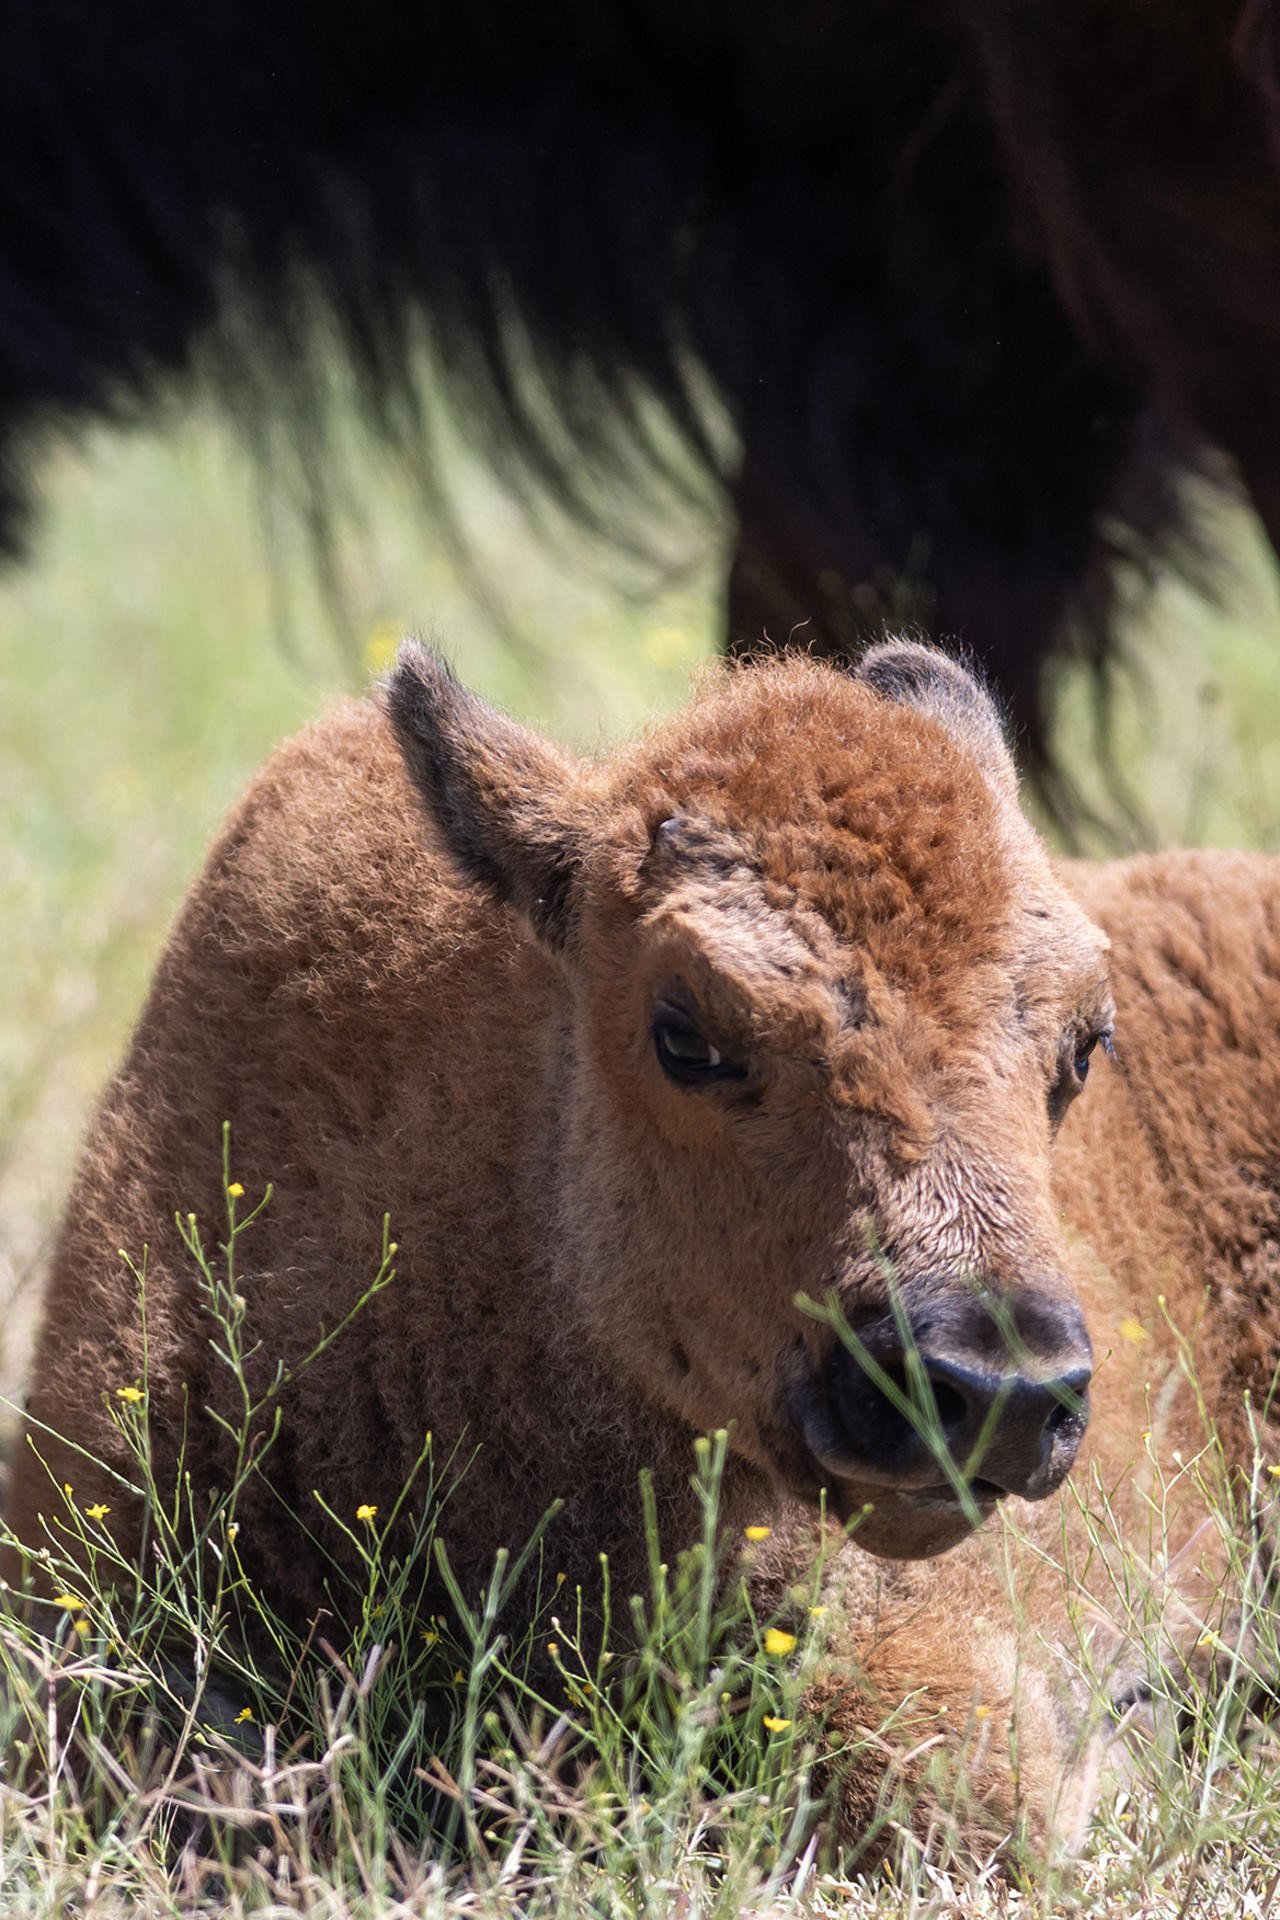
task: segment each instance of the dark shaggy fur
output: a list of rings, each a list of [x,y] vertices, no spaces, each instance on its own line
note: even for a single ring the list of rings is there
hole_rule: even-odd
[[[840,652],[887,611],[962,637],[996,677],[1039,750],[1041,666],[1068,634],[1105,656],[1117,568],[1149,565],[1176,530],[1175,483],[1211,443],[1232,455],[1274,537],[1280,526],[1280,73],[1270,0],[815,0],[785,8],[749,0],[571,0],[533,16],[503,0],[408,7],[385,0],[220,2],[10,0],[0,17],[0,516],[10,545],[19,537],[31,436],[69,415],[129,413],[223,324],[224,365],[253,403],[286,387],[308,412],[302,343],[317,292],[336,322],[377,425],[409,447],[424,433],[413,374],[425,332],[484,451],[616,533],[620,482],[663,476],[641,395],[657,395],[702,465],[727,486],[741,524],[727,619],[738,644],[789,638]],[[711,386],[736,430],[732,454],[708,436],[699,395]]]

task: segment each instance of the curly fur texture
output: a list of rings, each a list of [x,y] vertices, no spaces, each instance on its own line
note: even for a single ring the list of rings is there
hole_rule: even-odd
[[[56,1252],[11,1520],[35,1546],[53,1485],[99,1494],[80,1448],[127,1467],[103,1395],[144,1373],[161,1475],[183,1458],[198,1491],[227,1483],[226,1438],[204,1410],[232,1412],[173,1209],[221,1220],[220,1127],[230,1120],[239,1177],[276,1182],[275,1199],[241,1246],[248,1336],[265,1379],[338,1323],[368,1281],[386,1209],[399,1242],[398,1275],[294,1389],[268,1474],[288,1510],[392,1503],[427,1431],[475,1458],[442,1523],[454,1563],[472,1584],[562,1496],[549,1552],[590,1593],[605,1550],[618,1592],[644,1583],[636,1476],[651,1468],[670,1548],[697,1534],[689,1445],[697,1430],[731,1427],[725,1523],[772,1522],[755,1568],[761,1595],[777,1592],[812,1550],[815,1503],[866,1516],[831,1570],[838,1658],[814,1698],[839,1726],[871,1723],[910,1697],[905,1750],[927,1708],[935,1739],[962,1741],[985,1710],[970,1786],[994,1829],[1021,1803],[1070,1824],[1086,1713],[1061,1678],[1071,1592],[1114,1612],[1114,1591],[1069,1488],[976,1535],[907,1477],[824,1460],[807,1412],[830,1372],[833,1336],[795,1303],[834,1292],[855,1325],[885,1308],[885,1254],[927,1328],[978,1278],[1014,1312],[1034,1294],[1051,1329],[1082,1307],[1096,1357],[1092,1425],[1075,1481],[1109,1491],[1121,1554],[1152,1561],[1145,1427],[1162,1457],[1200,1446],[1199,1412],[1175,1362],[1185,1335],[1230,1459],[1246,1457],[1239,1389],[1270,1382],[1280,1359],[1276,1194],[1280,1151],[1280,869],[1260,856],[1199,853],[1054,870],[1022,816],[993,708],[967,674],[921,647],[887,645],[854,676],[798,660],[714,676],[689,708],[605,761],[580,761],[481,704],[422,650],[407,650],[385,704],[348,704],[279,750],[231,818],[178,920],[131,1048],[95,1122]],[[242,1508],[244,1553],[278,1604],[305,1620],[350,1547],[321,1517],[309,1543],[256,1483]],[[655,1009],[677,1001],[743,1074],[691,1086],[671,1077],[655,1042]],[[1179,1552],[1192,1610],[1222,1572],[1191,1477],[1179,1477],[1160,1550]],[[1069,1112],[1083,1039],[1111,1021],[1117,1041]],[[853,1844],[878,1791],[875,1768],[845,1782],[845,1836]],[[149,1245],[146,1353],[133,1280],[115,1250]],[[846,1419],[888,1417],[859,1375],[844,1384]],[[118,1539],[136,1549],[142,1518],[104,1481]],[[1011,1563],[1025,1617],[1008,1608]]]
[[[549,488],[587,523],[624,538],[620,492],[677,484],[649,403],[656,396],[692,460],[727,489],[740,526],[726,624],[738,646],[789,642],[847,655],[886,616],[964,639],[1002,688],[1033,757],[1043,749],[1043,664],[1069,644],[1109,656],[1116,578],[1165,558],[1179,531],[1177,484],[1212,445],[1232,456],[1273,536],[1280,530],[1279,65],[1269,0],[1071,0],[817,0],[801,9],[707,0],[614,0],[525,13],[500,0],[450,8],[280,0],[215,6],[14,0],[0,19],[0,523],[10,544],[20,533],[31,441],[70,418],[132,415],[218,337],[224,371],[250,426],[287,397],[312,481],[325,485],[307,341],[317,301],[347,351],[374,423],[430,466],[431,448],[415,374],[425,336],[476,442],[507,476]],[[733,445],[707,428],[706,389],[728,417]]]

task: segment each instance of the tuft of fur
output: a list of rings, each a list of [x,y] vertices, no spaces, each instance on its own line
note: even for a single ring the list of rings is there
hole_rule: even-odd
[[[229,819],[176,924],[128,1055],[95,1120],[54,1257],[10,1521],[34,1547],[52,1483],[108,1502],[124,1553],[137,1550],[143,1519],[78,1449],[126,1471],[110,1393],[143,1376],[145,1339],[132,1278],[115,1250],[149,1247],[145,1357],[153,1447],[162,1479],[183,1460],[197,1498],[226,1481],[225,1392],[173,1211],[193,1209],[214,1235],[223,1216],[220,1127],[230,1121],[238,1178],[275,1181],[275,1198],[242,1243],[247,1348],[266,1381],[343,1319],[368,1282],[385,1210],[399,1244],[398,1277],[293,1386],[268,1476],[241,1505],[243,1553],[277,1604],[305,1620],[351,1547],[314,1507],[392,1506],[428,1431],[470,1466],[441,1523],[454,1565],[470,1587],[561,1498],[548,1553],[591,1596],[604,1550],[619,1594],[644,1584],[637,1475],[650,1468],[669,1549],[697,1536],[689,1443],[699,1430],[731,1429],[726,1525],[773,1522],[756,1578],[775,1595],[813,1550],[823,1472],[795,1426],[793,1390],[829,1358],[830,1335],[795,1304],[835,1292],[850,1318],[885,1310],[884,1249],[911,1295],[945,1306],[967,1274],[1013,1300],[1022,1286],[1082,1307],[1100,1364],[1081,1467],[1111,1491],[1121,1553],[1152,1560],[1139,1435],[1160,1407],[1159,1449],[1196,1451],[1200,1412],[1176,1365],[1184,1336],[1231,1458],[1245,1459],[1239,1389],[1272,1379],[1279,1359],[1280,866],[1257,856],[1199,853],[1055,870],[1020,815],[990,702],[964,671],[901,642],[875,651],[861,677],[797,658],[713,676],[691,706],[603,762],[578,761],[482,705],[422,649],[408,648],[383,704],[350,702],[279,750]],[[1058,1680],[1073,1589],[1093,1596],[1102,1620],[1119,1590],[1068,1489],[926,1561],[966,1532],[898,1499],[890,1483],[834,1482],[825,1484],[862,1523],[829,1575],[837,1652],[813,1703],[849,1729],[904,1701],[903,1753],[916,1749],[924,1720],[967,1768],[982,1825],[1007,1821],[1018,1803],[1050,1822],[1083,1737],[1084,1711]],[[673,1084],[654,1045],[655,1004],[679,992],[748,1077],[716,1087]],[[1064,1121],[1063,1064],[1112,1014],[1118,1036]],[[844,1786],[844,1837],[853,1843],[881,1789],[871,1752]],[[1170,1565],[1203,1518],[1188,1474],[1168,1509]],[[1201,1541],[1184,1573],[1192,1610],[1222,1570]],[[1009,1564],[1026,1614],[1009,1614]]]

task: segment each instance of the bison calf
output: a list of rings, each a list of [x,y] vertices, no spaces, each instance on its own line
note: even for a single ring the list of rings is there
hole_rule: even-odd
[[[829,1577],[841,1626],[824,1704],[838,1726],[910,1699],[908,1742],[992,1718],[972,1783],[998,1825],[1019,1795],[1045,1814],[1079,1750],[1084,1707],[1063,1674],[1073,1585],[1111,1590],[1071,1489],[1055,1498],[1082,1445],[1118,1529],[1149,1527],[1149,1450],[1196,1447],[1199,1413],[1173,1362],[1185,1334],[1229,1452],[1244,1455],[1239,1388],[1271,1383],[1280,1324],[1276,1221],[1280,889],[1266,860],[1198,854],[1056,871],[1018,809],[1013,772],[990,701],[961,669],[921,646],[888,644],[850,674],[795,659],[712,677],[691,707],[607,760],[582,762],[482,705],[421,647],[407,646],[382,702],[349,704],[280,750],[232,817],[178,921],[131,1049],[95,1124],[57,1251],[10,1519],[20,1539],[38,1548],[53,1490],[108,1504],[125,1554],[138,1551],[143,1518],[81,1451],[128,1475],[109,1390],[144,1381],[161,1480],[182,1462],[200,1499],[228,1482],[228,1387],[173,1209],[222,1218],[221,1126],[230,1121],[237,1169],[276,1181],[275,1198],[241,1246],[251,1370],[294,1366],[365,1290],[385,1209],[399,1243],[398,1276],[296,1381],[277,1446],[240,1506],[244,1554],[275,1603],[305,1621],[352,1548],[316,1511],[394,1502],[431,1428],[438,1448],[475,1456],[441,1523],[455,1567],[472,1588],[558,1497],[553,1562],[590,1592],[604,1550],[619,1592],[644,1584],[637,1475],[651,1469],[668,1546],[697,1533],[690,1439],[708,1428],[730,1430],[725,1523],[773,1522],[756,1578],[775,1593],[811,1546],[819,1504],[854,1528]],[[1186,1542],[1188,1590],[1218,1575],[1190,1491],[1161,1514],[1169,1552]],[[856,1769],[845,1782],[845,1831],[854,1836],[876,1790]],[[1035,1631],[1020,1638],[1004,1593],[1012,1554]],[[119,1249],[149,1245],[145,1320]]]

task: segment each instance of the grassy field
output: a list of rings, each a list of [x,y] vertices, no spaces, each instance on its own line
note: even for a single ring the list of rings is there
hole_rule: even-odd
[[[718,536],[712,524],[664,530],[665,585],[647,595],[621,592],[593,551],[530,525],[463,463],[457,486],[479,573],[508,613],[505,624],[486,608],[402,481],[365,450],[334,547],[342,620],[317,595],[302,528],[286,506],[275,512],[271,542],[253,471],[224,427],[196,412],[134,439],[106,438],[51,456],[44,475],[47,506],[30,564],[0,580],[0,787],[5,825],[0,844],[0,1394],[12,1403],[25,1373],[40,1268],[92,1101],[129,1031],[167,925],[220,814],[272,743],[385,665],[401,631],[421,631],[442,642],[466,679],[522,715],[579,744],[616,736],[679,698],[714,634]],[[595,1838],[533,1902],[540,1910],[694,1915],[764,1910],[938,1915],[1042,1911],[1265,1914],[1276,1894],[1257,1835],[1280,1831],[1280,1792],[1268,1800],[1264,1766],[1242,1767],[1234,1809],[1219,1777],[1202,1805],[1185,1775],[1114,1811],[1079,1873],[1020,1893],[925,1866],[906,1885],[884,1878],[854,1890],[786,1854],[787,1836],[744,1822],[738,1854],[716,1855],[697,1796],[680,1775],[661,1835],[614,1856]],[[1116,706],[1111,752],[1133,804],[1120,830],[1156,841],[1280,847],[1280,606],[1274,573],[1243,515],[1218,509],[1211,530],[1223,557],[1217,606],[1170,579],[1133,618],[1134,670]],[[159,1815],[118,1822],[104,1851],[62,1797],[41,1807],[0,1792],[0,1903],[6,1915],[119,1910],[353,1914],[515,1912],[530,1899],[519,1872],[472,1885],[401,1855],[387,1831],[335,1871],[282,1849],[275,1878],[185,1864],[186,1883],[163,1870]],[[1101,814],[1120,819],[1115,790],[1096,774],[1097,746],[1084,686],[1068,679],[1058,701],[1063,748]],[[769,1819],[805,1777],[799,1753]]]

